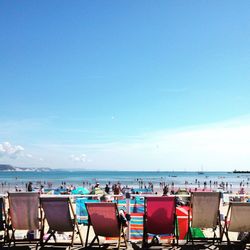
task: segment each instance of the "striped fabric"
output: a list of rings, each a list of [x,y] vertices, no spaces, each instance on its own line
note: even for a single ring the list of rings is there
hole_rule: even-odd
[[[143,235],[143,213],[131,213],[130,230],[130,237],[131,241],[142,241]]]
[[[144,199],[142,196],[135,199],[130,199],[130,213],[131,217],[130,226],[130,237],[131,241],[141,241],[143,237],[143,226],[144,204]],[[177,207],[176,209],[178,220],[179,239],[185,239],[188,229],[188,212],[189,206],[185,206],[183,207]],[[100,202],[99,200],[88,200],[88,198],[76,198],[76,212],[78,223],[88,225],[88,219],[87,212],[85,204],[87,202],[93,203]],[[118,210],[123,209],[127,213],[127,207],[126,200],[118,200],[117,203]],[[167,235],[162,235],[159,239],[167,239],[172,238]],[[149,235],[149,239],[151,239],[153,235]],[[109,240],[109,238],[106,239]]]
[[[136,197],[135,199],[131,199],[130,202],[130,213],[136,213],[143,214],[144,212],[144,197]],[[127,208],[126,200],[118,200],[117,202],[118,210],[122,209],[128,213]]]
[[[143,226],[144,206],[144,197],[137,197],[134,199],[130,200],[130,213],[131,217],[130,224],[130,240],[134,242],[141,241],[142,241],[143,237]],[[126,200],[118,200],[118,209],[124,209],[127,213],[126,204]],[[172,237],[168,235],[161,235],[160,240],[169,239],[173,238]],[[149,235],[149,240],[151,240],[152,239],[154,235],[150,234]]]

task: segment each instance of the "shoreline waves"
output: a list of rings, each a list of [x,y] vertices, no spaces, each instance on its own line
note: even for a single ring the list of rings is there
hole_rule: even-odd
[[[42,185],[46,188],[49,186],[55,188],[59,188],[62,184],[65,186],[72,186],[76,187],[81,186],[85,186],[90,188],[98,182],[102,188],[107,184],[111,185],[115,183],[120,183],[122,187],[126,186],[131,188],[148,187],[149,183],[153,184],[155,190],[161,193],[163,186],[168,185],[171,190],[171,187],[178,188],[198,188],[200,189],[205,188],[215,190],[220,189],[225,191],[236,192],[243,188],[244,188],[245,192],[250,192],[250,174],[234,174],[231,172],[204,172],[201,175],[199,172],[177,171],[89,171],[77,171],[67,170],[53,171],[46,172],[10,172],[0,171],[0,192],[3,193],[15,189],[17,186],[20,190],[24,191],[28,182],[32,181],[34,187]]]

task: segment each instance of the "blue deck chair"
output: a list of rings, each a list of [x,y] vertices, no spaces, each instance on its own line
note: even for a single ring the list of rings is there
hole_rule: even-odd
[[[130,240],[135,242],[140,241],[143,239],[143,225],[144,207],[144,197],[135,197],[135,199],[132,199],[130,205],[131,220],[130,221]]]
[[[144,214],[144,197],[135,197],[135,199],[131,200],[130,207],[130,212],[133,213],[137,213]]]

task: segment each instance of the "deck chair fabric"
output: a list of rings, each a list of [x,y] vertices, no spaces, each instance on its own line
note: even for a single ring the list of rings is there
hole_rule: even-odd
[[[7,235],[9,238],[9,247],[13,241],[15,246],[17,241],[16,239],[15,234],[16,230],[27,230],[28,232],[33,231],[40,231],[39,207],[39,193],[31,192],[22,192],[12,193],[8,193],[9,209],[8,230]],[[39,241],[35,238],[31,238],[25,239],[25,238],[19,241],[27,240],[30,241]],[[13,231],[10,238],[9,234],[9,230]]]
[[[74,213],[72,205],[69,198],[67,197],[43,197],[41,198],[40,199],[41,207],[44,213],[43,222],[43,235],[44,233],[44,224],[45,219],[46,219],[49,226],[49,231],[48,231],[50,234],[44,243],[43,241],[41,245],[45,245],[48,241],[52,236],[56,242],[56,240],[55,233],[59,231],[60,232],[72,232],[72,238],[71,245],[75,244],[74,243],[74,234],[76,229],[78,233],[82,244],[83,246],[83,242],[82,239],[76,218],[75,214]],[[73,216],[74,218],[71,217]]]
[[[97,240],[99,245],[99,236],[108,237],[118,237],[118,250],[120,246],[121,237],[123,237],[125,245],[127,246],[122,224],[119,219],[119,216],[116,203],[112,203],[104,202],[102,203],[86,203],[89,218],[89,222],[86,241],[86,246],[87,248],[90,225],[91,226],[92,226],[95,233],[95,237],[94,238],[90,244],[90,246]]]
[[[250,203],[238,202],[230,202],[227,214],[225,218],[225,226],[223,230],[223,234],[225,233],[229,244],[231,243],[228,232],[230,231],[233,232],[237,232],[241,233],[246,232],[250,232],[250,217],[249,219],[250,211]]]
[[[250,213],[250,203],[238,202],[233,202],[235,203],[231,203],[229,209],[231,209],[230,223],[229,224],[228,229],[229,231],[238,232],[250,232],[250,217],[249,219]]]
[[[143,241],[144,245],[148,243],[148,234],[159,235],[168,235],[173,237],[177,236],[176,238],[178,241],[178,237],[176,234],[175,230],[176,218],[176,202],[175,197],[168,197],[164,196],[166,197],[145,197],[145,207],[144,224]]]
[[[131,242],[135,242],[142,241],[143,237],[143,227],[144,207],[144,197],[137,196],[133,198],[135,199],[130,199],[129,202],[129,210],[127,210],[127,201],[125,200],[118,200],[117,205],[118,209],[121,210],[121,209],[125,211],[130,214],[129,228],[130,230],[129,239]]]
[[[219,210],[220,202],[220,193],[216,192],[193,192],[191,198],[191,203],[190,208],[191,214],[189,214],[189,231],[187,239],[188,241],[190,236],[191,239],[193,243],[194,237],[192,234],[192,228],[212,228],[214,233],[213,238],[212,236],[213,244],[216,239],[219,241],[221,240],[221,233],[220,214]],[[216,237],[216,230],[219,225],[219,232],[220,236]],[[198,240],[208,240],[211,238],[203,238],[199,239],[195,239]]]
[[[218,222],[218,215],[220,200],[220,193],[212,192],[197,192],[192,194],[191,202],[192,204],[192,227],[197,228],[213,228],[217,226]]]
[[[32,192],[27,193],[27,192],[23,193],[19,192],[20,193],[9,193],[8,197],[9,199],[9,208],[11,223],[12,228],[16,230],[35,230],[39,229],[39,193],[30,193]]]

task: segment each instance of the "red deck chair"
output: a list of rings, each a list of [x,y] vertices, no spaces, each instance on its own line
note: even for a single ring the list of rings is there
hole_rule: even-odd
[[[43,246],[48,243],[52,236],[56,244],[56,239],[55,232],[72,232],[72,236],[70,246],[74,246],[74,242],[75,230],[79,234],[81,245],[83,245],[83,241],[74,211],[72,204],[69,197],[40,197],[41,207],[44,213],[42,224],[43,224],[42,235],[44,234],[44,230],[45,220],[46,219],[49,226],[49,230],[48,233],[50,233],[47,239],[43,242],[42,236],[41,239],[41,245]]]
[[[114,203],[102,202],[104,203],[86,203],[89,219],[87,234],[86,241],[86,247],[87,249],[89,233],[90,226],[92,226],[95,233],[95,236],[91,242],[89,246],[90,248],[94,243],[96,239],[97,241],[99,246],[100,246],[100,242],[98,236],[109,237],[117,237],[118,239],[118,249],[120,248],[121,238],[121,236],[124,240],[124,242],[127,249],[127,243],[125,238],[124,229],[122,224],[119,218],[119,214],[117,209],[117,205],[118,204]]]
[[[148,234],[159,235],[167,235],[173,239],[173,245],[176,238],[178,246],[178,234],[176,228],[176,204],[175,197],[168,197],[145,197],[145,209],[144,220],[143,243],[143,247],[150,247],[150,244],[148,244]]]

